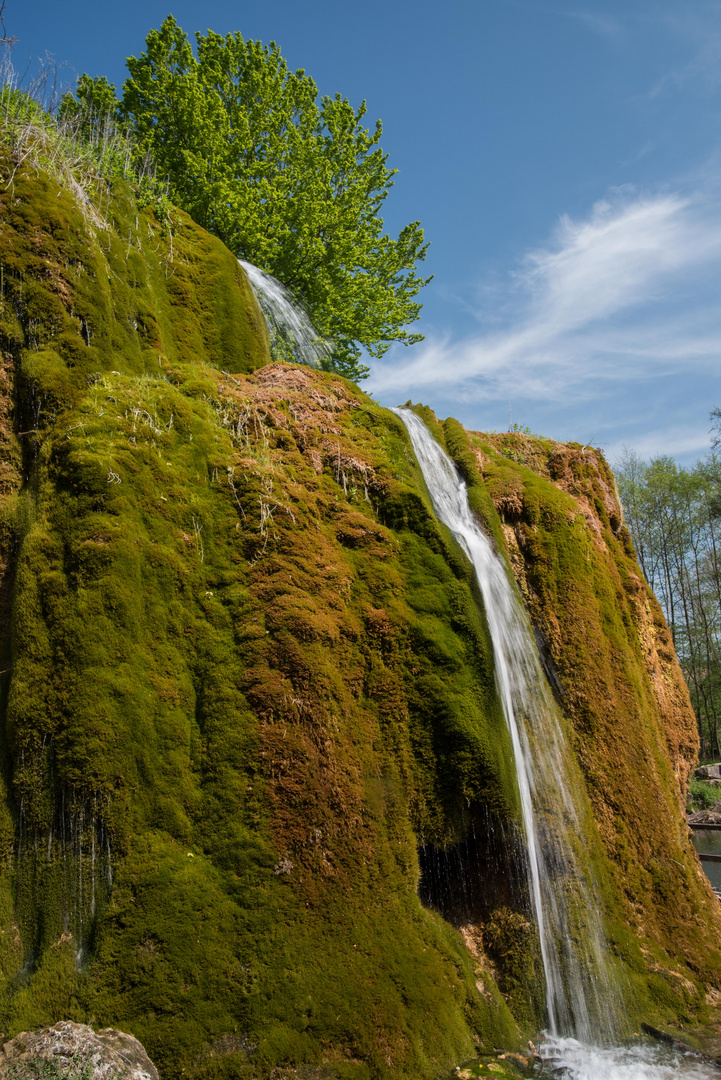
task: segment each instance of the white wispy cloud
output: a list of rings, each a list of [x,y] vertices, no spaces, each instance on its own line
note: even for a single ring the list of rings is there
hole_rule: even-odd
[[[721,319],[716,291],[710,285],[721,273],[721,205],[710,194],[670,192],[643,194],[625,189],[596,204],[584,221],[563,217],[547,247],[529,252],[501,290],[496,287],[494,309],[488,307],[489,294],[480,290],[481,302],[477,314],[482,330],[459,340],[450,335],[429,339],[408,354],[396,349],[387,363],[375,362],[370,386],[374,393],[443,391],[445,397],[499,399],[509,397],[552,401],[587,400],[599,392],[599,384],[641,382],[683,370],[718,371],[721,348]]]
[[[625,26],[621,21],[610,17],[604,13],[592,10],[559,9],[559,13],[564,15],[581,23],[594,33],[601,36],[614,41],[625,37]]]
[[[691,88],[696,92],[711,94],[716,92],[721,82],[721,4],[716,0],[703,0],[690,4],[676,1],[671,3],[653,4],[640,19],[640,26],[654,24],[660,27],[677,42],[680,50],[686,53],[686,58],[673,67],[654,83],[649,92],[649,97],[657,97],[668,91],[680,90]]]
[[[583,25],[593,33],[609,39],[617,39],[625,36],[625,23],[621,19],[612,17],[605,12],[594,9],[585,9],[574,6],[570,7],[552,3],[542,4],[535,0],[500,0],[504,4],[535,15],[540,13],[551,16],[571,19]]]

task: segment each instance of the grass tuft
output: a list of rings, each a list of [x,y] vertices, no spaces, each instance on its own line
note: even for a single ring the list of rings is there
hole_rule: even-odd
[[[131,184],[141,205],[152,206],[159,218],[166,219],[170,212],[167,184],[158,177],[155,165],[150,155],[139,156],[131,133],[111,116],[77,104],[74,109],[62,108],[57,99],[57,71],[49,61],[42,66],[39,74],[24,86],[18,78],[6,53],[0,68],[0,147],[5,156],[2,179],[9,188],[21,166],[43,172],[71,194],[89,227],[107,229],[109,224],[108,214],[113,181],[124,180]]]

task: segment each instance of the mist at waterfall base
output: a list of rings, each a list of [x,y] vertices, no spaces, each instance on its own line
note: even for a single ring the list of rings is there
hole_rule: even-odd
[[[316,330],[307,314],[288,289],[272,275],[243,260],[238,260],[249,279],[268,327],[272,359],[300,363],[315,369],[322,369],[333,354],[330,346]]]
[[[530,904],[536,924],[544,970],[548,1029],[540,1049],[546,1071],[575,1080],[668,1080],[674,1077],[701,1078],[719,1077],[719,1070],[699,1057],[654,1043],[617,1045],[623,1017],[623,992],[612,969],[605,937],[601,904],[590,864],[583,856],[587,840],[583,824],[590,816],[582,781],[565,733],[564,722],[542,668],[535,639],[518,592],[502,560],[471,513],[464,480],[418,416],[406,409],[394,409],[407,428],[437,516],[450,529],[474,567],[483,600],[493,647],[497,686],[513,748],[527,850],[526,864]]]
[[[572,1080],[677,1080],[718,1080],[721,1070],[691,1052],[687,1053],[656,1043],[637,1043],[624,1046],[601,1047],[580,1042],[572,1038],[549,1037],[539,1046],[546,1072]]]

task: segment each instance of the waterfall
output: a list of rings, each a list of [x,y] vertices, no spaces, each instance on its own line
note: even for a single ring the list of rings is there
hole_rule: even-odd
[[[331,345],[319,335],[305,311],[285,286],[270,274],[243,260],[238,260],[248,277],[266,321],[270,338],[272,359],[299,363],[317,369],[323,368],[332,355]]]
[[[527,871],[530,902],[537,925],[544,970],[548,1027],[553,1036],[572,1036],[585,1042],[613,1036],[621,1003],[611,975],[599,894],[588,859],[584,857],[585,823],[590,815],[581,778],[565,733],[564,722],[542,668],[532,630],[517,589],[503,561],[471,513],[465,484],[450,459],[433,439],[423,422],[408,409],[395,409],[407,428],[438,518],[449,528],[473,564],[482,595],[494,651],[496,682],[514,752],[519,795],[527,847]]]

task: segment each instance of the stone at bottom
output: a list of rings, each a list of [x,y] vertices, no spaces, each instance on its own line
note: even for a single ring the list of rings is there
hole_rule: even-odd
[[[140,1042],[130,1035],[108,1027],[95,1033],[90,1026],[63,1020],[53,1026],[19,1034],[4,1044],[0,1053],[0,1080],[10,1077],[14,1080],[34,1080],[38,1076],[59,1078],[82,1075],[84,1080],[159,1080],[157,1071]]]

